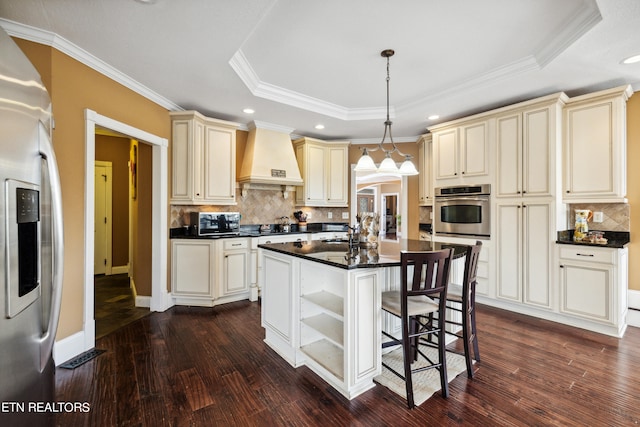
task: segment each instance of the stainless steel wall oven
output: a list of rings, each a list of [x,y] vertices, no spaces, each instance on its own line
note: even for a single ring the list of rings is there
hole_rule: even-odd
[[[443,187],[435,188],[434,219],[433,229],[436,234],[440,234],[467,237],[489,238],[491,229],[490,210],[490,195],[491,189],[490,184],[481,184],[483,185]]]

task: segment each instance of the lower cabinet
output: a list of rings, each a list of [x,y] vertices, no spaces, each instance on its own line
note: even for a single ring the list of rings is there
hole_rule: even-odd
[[[187,239],[174,239],[171,243],[171,252],[172,264],[171,277],[172,295],[175,299],[175,304],[182,305],[213,306],[215,286],[215,248],[214,241]]]
[[[626,287],[627,281],[628,253],[627,249],[602,248],[587,246],[568,245],[560,247],[559,254],[560,284],[560,312],[571,316],[576,319],[575,326],[587,326],[591,329],[612,335],[621,336],[626,328],[626,315],[628,310],[627,291]]]
[[[171,245],[171,255],[172,263],[171,278],[172,296],[176,305],[213,306],[220,304],[249,298],[249,239],[243,238],[232,238],[219,240],[197,239],[173,239]]]
[[[261,255],[263,267],[262,325],[265,329],[265,342],[294,367],[306,365],[347,398],[352,399],[375,385],[372,378],[380,373],[381,353],[380,322],[380,298],[382,275],[381,269],[361,269],[347,270],[266,250]]]

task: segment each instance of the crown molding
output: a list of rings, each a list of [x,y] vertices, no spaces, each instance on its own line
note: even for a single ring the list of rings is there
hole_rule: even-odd
[[[26,25],[2,18],[0,18],[0,26],[11,36],[52,47],[61,52],[128,88],[155,103],[171,111],[183,111],[184,109],[178,105],[131,78],[115,68],[83,49],[54,33]]]
[[[253,95],[259,97],[273,101],[342,120],[348,121],[380,119],[386,117],[386,107],[358,108],[352,109],[332,103],[294,91],[289,90],[263,81],[261,80],[240,48],[233,56],[228,63],[234,71]],[[395,117],[395,110],[390,106],[390,117]]]
[[[247,126],[248,130],[258,129],[262,129],[274,131],[282,133],[286,133],[287,135],[291,134],[294,130],[294,128],[284,126],[261,121],[251,121]]]

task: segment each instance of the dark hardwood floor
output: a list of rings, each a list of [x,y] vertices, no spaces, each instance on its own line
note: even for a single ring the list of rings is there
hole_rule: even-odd
[[[100,338],[108,334],[117,330],[123,326],[150,314],[149,308],[136,307],[134,294],[130,286],[130,281],[127,274],[117,274],[115,275],[98,275],[94,277],[94,317],[96,321],[96,339]]]
[[[477,364],[475,379],[469,380],[464,372],[450,382],[450,397],[444,400],[438,393],[418,408],[407,410],[405,400],[379,385],[351,401],[341,396],[306,367],[292,368],[263,343],[259,304],[244,301],[216,307],[212,309],[175,307],[163,313],[153,313],[98,340],[97,347],[108,351],[75,370],[58,369],[56,375],[57,401],[91,403],[89,413],[66,413],[57,415],[56,424],[62,426],[342,426],[438,426],[443,425],[490,426],[627,426],[640,424],[640,329],[630,327],[622,340],[484,306],[478,306],[478,332],[482,361]]]

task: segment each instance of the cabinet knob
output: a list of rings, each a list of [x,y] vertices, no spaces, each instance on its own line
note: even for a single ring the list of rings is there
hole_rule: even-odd
[[[523,189],[522,194],[526,194],[526,190],[525,192]]]
[[[558,267],[563,268],[564,268],[564,265],[561,265]]]
[[[570,193],[570,190],[566,190],[566,193]]]
[[[461,174],[465,174],[464,170],[463,172],[462,170]]]

